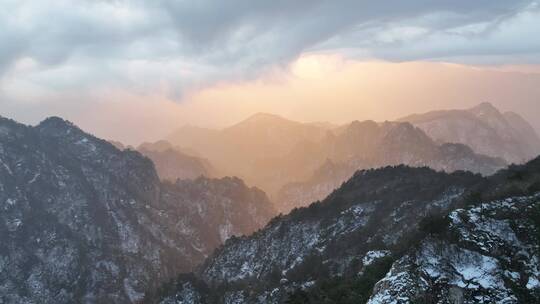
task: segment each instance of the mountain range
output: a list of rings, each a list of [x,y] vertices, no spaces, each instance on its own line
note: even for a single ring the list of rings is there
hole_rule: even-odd
[[[276,213],[264,192],[247,186],[238,178],[180,180],[173,182],[161,182],[151,161],[138,152],[129,149],[121,150],[109,143],[84,132],[69,122],[53,117],[45,120],[35,127],[27,126],[5,118],[0,118],[0,240],[0,303],[133,303],[141,300],[146,291],[155,288],[180,272],[190,271],[225,240],[234,235],[249,234],[263,226]]]
[[[275,115],[260,113],[224,130],[213,130],[190,127],[181,128],[166,139],[171,143],[192,149],[212,164],[221,174],[237,176],[267,192],[274,202],[278,210],[285,213],[295,207],[305,206],[313,201],[322,199],[353,174],[356,170],[401,164],[420,167],[425,166],[449,172],[464,170],[490,175],[510,163],[522,163],[540,153],[540,140],[532,127],[516,113],[501,113],[489,103],[483,103],[471,109],[434,112],[406,117],[395,122],[354,121],[348,124],[337,126],[321,123],[303,123],[291,121]],[[334,165],[333,174],[327,175],[328,164]]]
[[[287,211],[294,207],[305,206],[313,201],[325,198],[331,192],[322,189],[332,190],[348,179],[356,170],[402,164],[418,167],[426,166],[438,170],[450,172],[461,170],[466,170],[487,175],[492,174],[507,164],[501,159],[493,158],[477,154],[467,146],[460,144],[447,144],[438,145],[422,131],[408,123],[385,122],[380,124],[371,121],[355,122],[338,130],[326,139],[320,147],[330,149],[320,153],[335,164],[332,169],[333,174],[328,174],[328,164],[317,169],[310,178],[303,182],[285,184],[274,198],[276,204],[280,210]]]
[[[494,157],[500,157],[511,163],[523,163],[537,156],[540,150],[540,140],[534,129],[519,115],[513,112],[502,113],[490,103],[482,103],[472,108],[463,110],[434,111],[423,114],[416,114],[400,119],[400,121],[408,121],[421,129],[438,143],[461,143],[469,146],[478,153]]]
[[[190,152],[184,150],[179,147],[175,147],[168,142],[163,140],[152,143],[144,143],[137,147],[138,152],[151,159],[155,166],[157,173],[161,179],[174,181],[178,179],[194,179],[201,176],[210,177],[217,175],[216,170],[209,161],[196,155],[190,154]]]
[[[275,218],[263,229],[248,237],[231,238],[198,268],[195,273],[181,275],[146,298],[147,303],[378,303],[537,303],[540,299],[540,157],[522,166],[512,166],[488,178],[464,172],[451,173],[437,172],[430,169],[401,166],[360,171],[324,200]]]
[[[143,144],[135,148],[97,138],[62,118],[51,117],[31,127],[0,116],[0,303],[277,303],[394,303],[398,300],[404,303],[537,303],[540,299],[540,157],[523,164],[508,166],[514,156],[522,162],[535,154],[537,134],[516,114],[500,112],[487,103],[471,109],[448,112],[476,118],[488,134],[476,127],[469,130],[482,141],[478,149],[501,143],[499,154],[483,155],[467,142],[469,137],[451,137],[453,125],[441,114],[424,114],[394,122],[356,121],[340,126],[322,123],[300,123],[261,113],[222,131],[185,127],[165,141]],[[246,185],[258,185],[269,192],[272,202],[262,190]]]

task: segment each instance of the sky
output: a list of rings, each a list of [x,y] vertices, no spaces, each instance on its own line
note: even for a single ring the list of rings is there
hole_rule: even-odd
[[[326,121],[341,123],[357,119],[392,120],[408,114],[446,108],[466,108],[487,100],[504,111],[512,110],[521,114],[540,130],[540,31],[540,3],[536,1],[479,0],[475,1],[418,0],[402,1],[321,0],[273,1],[232,0],[226,1],[110,0],[46,1],[0,0],[0,114],[32,125],[51,115],[65,117],[98,136],[131,144],[158,139],[184,124],[221,127],[237,122],[256,112],[269,112],[300,121]]]

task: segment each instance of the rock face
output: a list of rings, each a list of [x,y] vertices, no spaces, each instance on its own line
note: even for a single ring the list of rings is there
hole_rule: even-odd
[[[195,156],[189,155],[177,147],[176,147],[165,141],[161,141],[154,143],[146,143],[141,145],[136,149],[143,155],[151,159],[154,164],[160,179],[165,180],[176,181],[176,179],[194,179],[202,176],[211,177],[215,175],[215,170],[208,160]]]
[[[470,146],[475,152],[494,157],[500,157],[511,163],[522,163],[535,157],[540,153],[540,139],[532,127],[518,114],[512,112],[502,113],[489,103],[482,103],[475,107],[465,110],[436,111],[423,114],[416,114],[400,119],[411,123],[425,131],[431,138],[440,143],[460,143]]]
[[[194,181],[180,181],[176,183],[161,183],[151,161],[137,152],[128,150],[120,151],[111,144],[85,133],[70,123],[58,118],[49,118],[33,128],[4,118],[0,118],[0,240],[0,303],[131,303],[142,299],[145,291],[155,288],[162,282],[183,271],[189,271],[225,239],[234,234],[248,234],[262,226],[274,213],[263,191],[247,188],[241,180],[230,178],[215,180],[202,178]]]
[[[395,262],[387,275],[375,285],[374,293],[368,303],[393,303],[398,298],[405,302],[423,301],[429,303],[534,303],[540,299],[540,265],[537,238],[529,233],[537,230],[531,220],[523,216],[523,212],[537,212],[540,205],[540,195],[514,197],[482,204],[473,208],[457,209],[449,214],[450,222],[447,234],[441,237],[428,237],[417,247]]]
[[[146,300],[150,303],[448,303],[537,303],[540,299],[540,267],[540,158],[522,166],[513,166],[488,178],[468,173],[441,173],[425,168],[393,167],[358,172],[340,188],[323,201],[274,219],[262,230],[249,237],[230,239],[219,249],[192,275],[183,275]]]

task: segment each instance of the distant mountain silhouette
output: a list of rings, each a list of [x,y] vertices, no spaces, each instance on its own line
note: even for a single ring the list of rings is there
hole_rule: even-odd
[[[460,143],[470,146],[475,152],[490,156],[504,158],[507,162],[522,163],[537,156],[540,152],[540,139],[532,127],[521,116],[512,112],[502,113],[490,103],[482,103],[472,108],[463,110],[434,111],[423,114],[416,114],[405,117],[399,120],[409,122],[425,131],[431,138],[440,143]]]
[[[272,180],[265,182],[259,182],[267,178],[261,178],[262,171],[266,164],[271,164],[273,160],[280,159],[290,154],[297,146],[311,142],[319,142],[326,134],[325,128],[312,124],[305,124],[285,119],[275,115],[258,113],[239,123],[222,130],[211,130],[193,127],[183,127],[171,134],[167,140],[176,145],[192,149],[211,162],[222,175],[240,176],[249,183],[267,188],[272,188],[271,184],[276,182]],[[274,171],[267,174],[274,174]]]
[[[372,121],[359,122],[355,121],[336,130],[334,134],[329,136],[317,147],[325,151],[315,153],[324,156],[331,161],[316,169],[311,177],[301,182],[295,182],[284,185],[273,198],[277,207],[284,213],[294,207],[305,206],[313,201],[322,199],[359,169],[375,168],[390,165],[406,164],[410,166],[421,167],[425,166],[448,172],[460,170],[467,170],[488,175],[505,166],[504,160],[489,157],[477,154],[467,146],[460,144],[446,144],[438,145],[421,130],[408,123],[388,122],[378,124]],[[309,168],[309,164],[305,163],[302,167]]]
[[[161,179],[165,179],[173,181],[177,179],[193,179],[201,176],[212,177],[216,175],[216,171],[215,170],[208,160],[198,157],[190,155],[179,147],[176,147],[166,141],[162,140],[154,143],[145,143],[140,145],[137,149],[137,151],[151,159],[155,165],[157,172]]]
[[[325,198],[333,186],[337,186],[356,170],[390,165],[405,164],[412,166],[427,166],[444,171],[466,170],[489,175],[507,164],[500,158],[486,156],[458,141],[445,141],[434,139],[421,129],[408,122],[393,122],[355,121],[338,127],[324,123],[302,123],[293,121],[271,114],[258,113],[239,123],[222,130],[212,130],[190,127],[185,127],[178,130],[168,138],[173,144],[191,148],[207,159],[223,174],[242,177],[249,184],[255,185],[266,191],[276,202],[279,209],[285,212],[293,207],[308,204],[313,200]],[[341,171],[333,179],[328,176],[322,184],[312,182],[325,179],[316,175],[327,160],[339,166]],[[517,131],[508,134],[508,138],[527,138],[532,133],[524,121],[512,116],[512,123]],[[488,121],[497,111],[486,105],[466,115],[475,121],[481,121],[476,116]]]

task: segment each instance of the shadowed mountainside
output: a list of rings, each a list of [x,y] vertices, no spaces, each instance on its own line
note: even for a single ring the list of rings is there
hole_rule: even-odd
[[[69,122],[52,117],[34,127],[22,125],[8,119],[0,118],[0,240],[0,302],[11,303],[131,303],[140,300],[146,290],[151,289],[180,272],[191,270],[227,238],[233,235],[250,234],[265,224],[275,213],[265,194],[260,190],[248,187],[238,178],[211,179],[207,178],[161,183],[151,161],[136,151],[118,149],[108,142],[87,134]]]
[[[481,300],[486,303],[537,303],[540,298],[540,233],[540,158],[521,166],[512,166],[488,178],[463,172],[449,174],[425,168],[396,167],[359,171],[325,200],[274,219],[262,230],[249,237],[231,239],[215,252],[193,275],[182,275],[146,298],[149,303],[395,303],[398,299],[406,303],[476,303]]]

